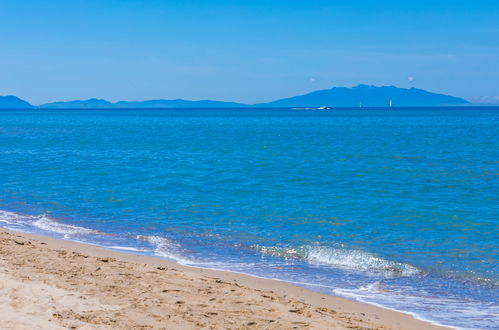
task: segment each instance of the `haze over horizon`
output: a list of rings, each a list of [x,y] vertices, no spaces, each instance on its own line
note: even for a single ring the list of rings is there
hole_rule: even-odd
[[[361,0],[353,4],[346,1],[249,1],[147,1],[50,1],[40,2],[30,0],[21,2],[0,2],[0,27],[4,31],[2,51],[0,55],[0,95],[13,94],[36,104],[67,100],[101,98],[114,102],[120,100],[173,99],[179,98],[193,100],[208,99],[248,103],[265,102],[335,86],[376,85],[393,85],[405,88],[413,87],[464,98],[476,103],[499,103],[499,2],[484,0],[472,4],[468,1],[410,1],[406,2]]]

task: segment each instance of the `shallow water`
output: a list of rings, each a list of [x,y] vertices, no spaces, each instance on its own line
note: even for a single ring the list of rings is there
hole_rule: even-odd
[[[340,295],[412,313],[435,322],[467,328],[495,328],[499,321],[498,223],[499,217],[499,108],[441,109],[403,109],[304,111],[283,109],[179,110],[72,110],[0,111],[0,226],[102,245],[112,248],[168,258],[186,264],[237,271],[295,282],[321,292]]]

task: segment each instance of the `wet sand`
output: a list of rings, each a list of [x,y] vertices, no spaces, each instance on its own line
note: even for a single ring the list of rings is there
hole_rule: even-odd
[[[93,246],[0,229],[0,328],[7,329],[253,329],[445,329],[416,319],[409,315],[337,297],[320,294],[287,283],[234,273],[188,267],[161,259],[105,250]]]

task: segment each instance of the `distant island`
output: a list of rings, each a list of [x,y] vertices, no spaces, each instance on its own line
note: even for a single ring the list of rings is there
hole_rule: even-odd
[[[420,89],[413,88],[409,89],[399,88],[392,86],[384,86],[380,87],[365,85],[359,85],[351,88],[337,87],[331,89],[315,91],[304,95],[287,98],[267,103],[259,104],[256,106],[271,107],[319,107],[323,106],[336,107],[389,107],[390,103],[394,106],[399,106],[403,107],[412,106],[452,106],[469,104],[468,100],[442,94],[433,93]]]
[[[250,106],[232,102],[214,101],[210,100],[192,101],[180,99],[172,100],[157,100],[135,101],[121,101],[113,103],[100,99],[89,99],[87,100],[79,100],[64,102],[57,102],[40,105],[39,108],[64,109],[62,108],[71,109],[87,109],[91,108],[96,109],[101,109],[116,108],[120,109],[125,108],[218,108],[222,107],[226,108],[241,107],[245,107]]]
[[[35,108],[31,104],[15,96],[11,95],[7,96],[0,96],[0,108],[5,109],[26,109]]]
[[[15,96],[0,96],[0,108],[7,109],[93,109],[146,108],[239,108],[243,107],[250,108],[261,108],[266,107],[273,108],[319,107],[323,106],[332,107],[388,107],[391,103],[394,107],[429,106],[458,106],[471,104],[465,99],[442,94],[438,94],[415,88],[406,89],[393,86],[381,86],[359,85],[351,88],[337,87],[329,89],[316,91],[303,95],[291,97],[265,103],[247,104],[209,100],[192,101],[180,99],[172,100],[122,101],[113,103],[102,99],[95,99],[55,102],[35,106]]]

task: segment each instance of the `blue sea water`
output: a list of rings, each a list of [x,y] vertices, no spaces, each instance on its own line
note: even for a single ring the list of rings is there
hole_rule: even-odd
[[[107,248],[172,259],[184,264],[240,272],[292,282],[320,292],[342,296],[410,313],[433,322],[463,328],[493,329],[499,327],[499,108],[431,109],[343,109],[324,111],[281,109],[42,110],[0,110],[0,225],[12,229],[98,244]]]

